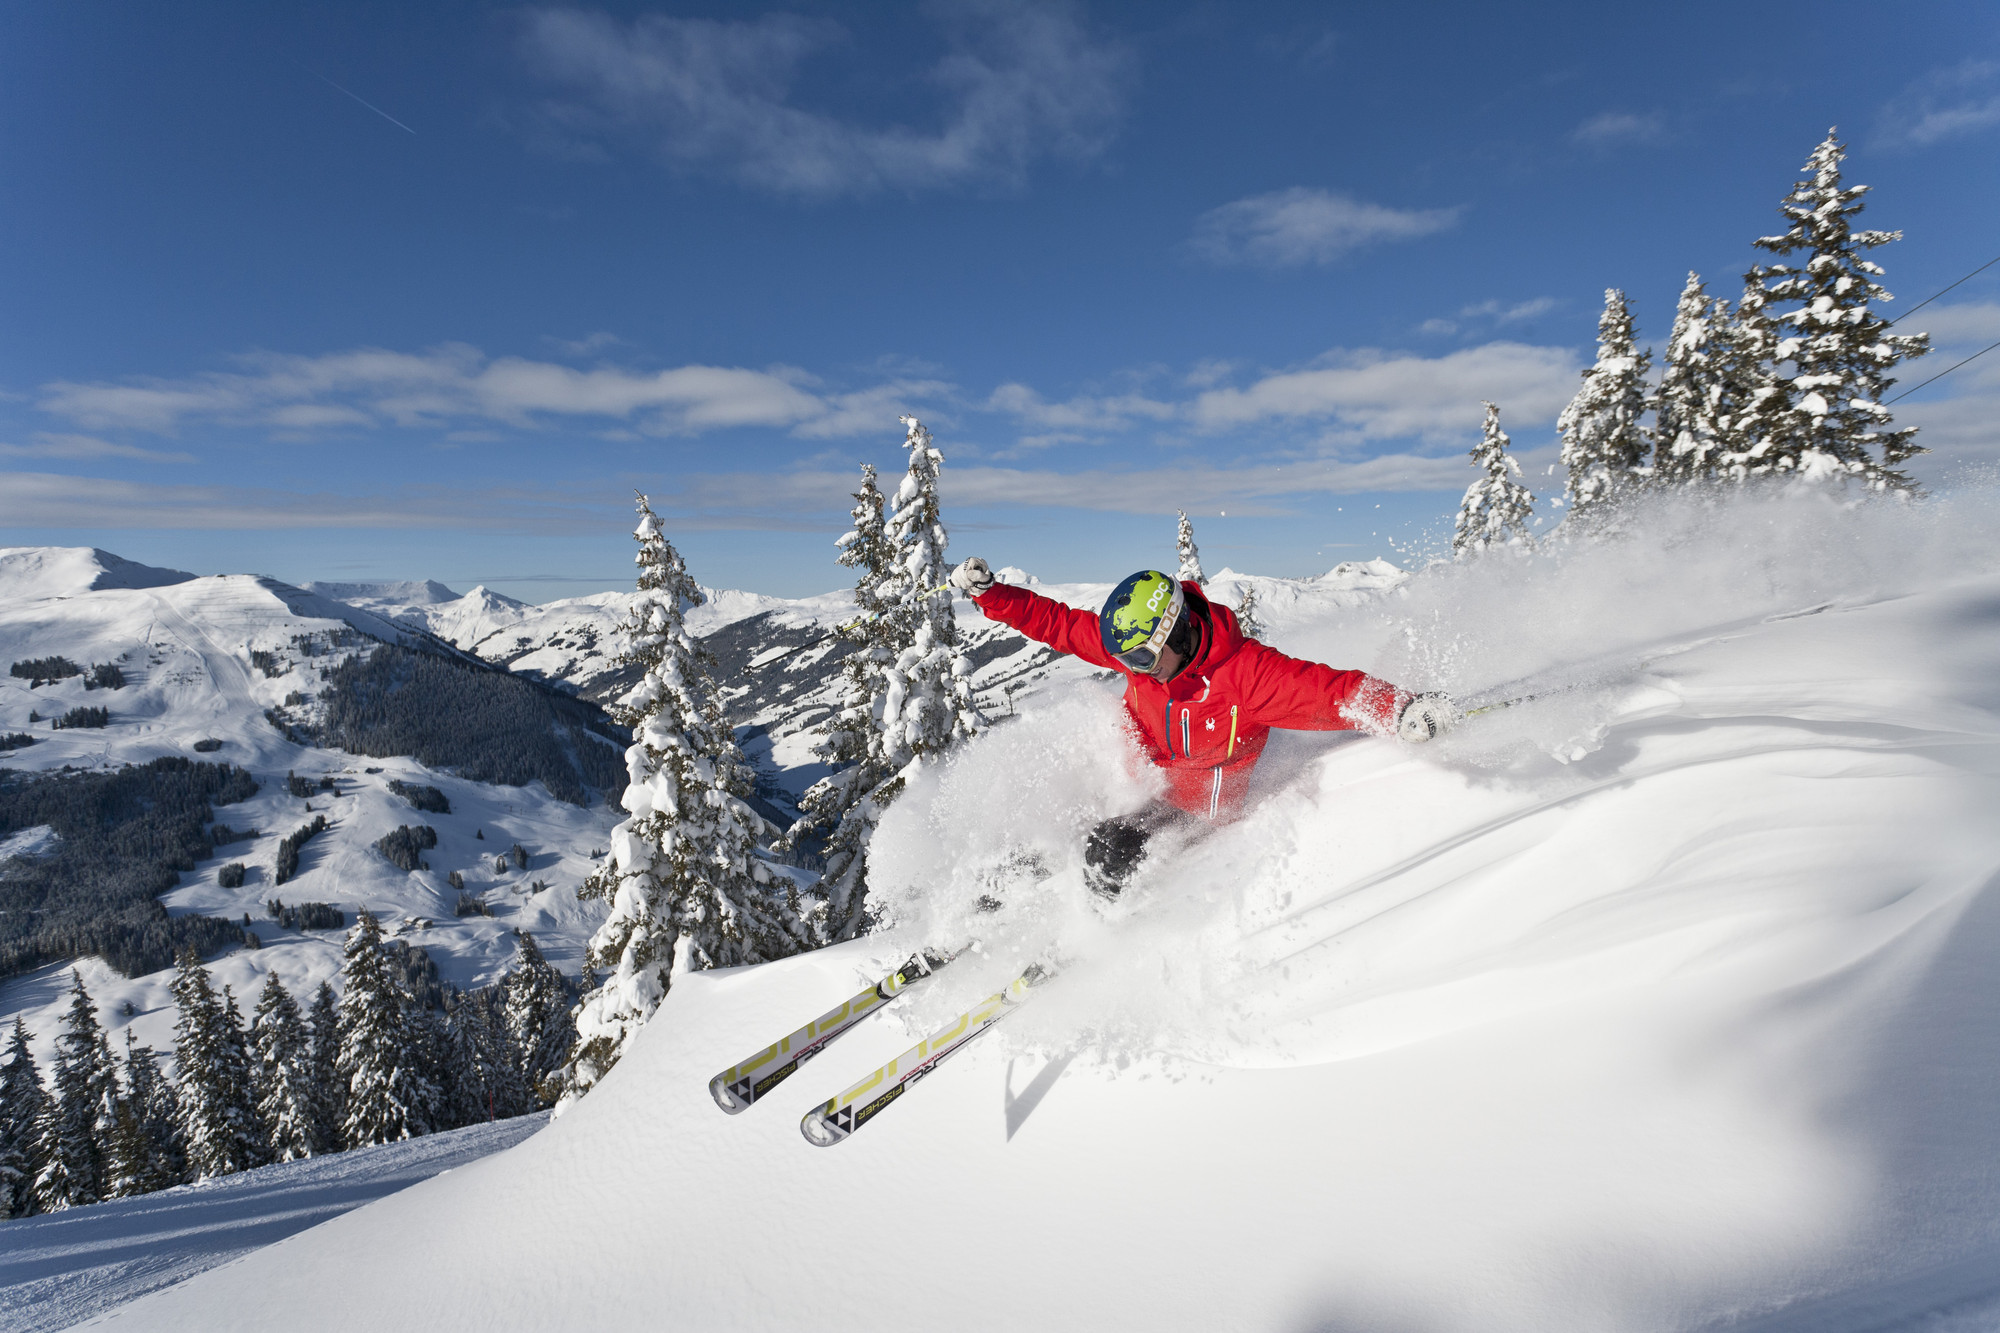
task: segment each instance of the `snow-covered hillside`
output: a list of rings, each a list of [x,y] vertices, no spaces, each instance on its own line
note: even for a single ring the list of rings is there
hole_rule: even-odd
[[[177,755],[249,769],[262,785],[256,797],[215,811],[217,820],[259,836],[221,846],[163,899],[170,910],[249,920],[264,946],[215,959],[211,970],[240,996],[254,996],[271,969],[301,994],[339,969],[341,932],[286,930],[266,914],[267,900],[326,902],[352,914],[363,905],[383,917],[385,929],[430,952],[444,980],[463,987],[489,984],[512,963],[516,928],[532,931],[553,962],[574,976],[602,908],[577,901],[575,891],[621,812],[556,801],[541,786],[505,787],[465,780],[406,758],[375,759],[293,743],[265,719],[265,710],[320,687],[335,664],[379,641],[411,641],[414,632],[367,611],[272,580],[246,575],[199,578],[154,570],[86,549],[20,548],[0,552],[0,662],[62,655],[80,664],[115,663],[126,681],[124,688],[88,690],[81,676],[38,685],[15,676],[0,677],[0,733],[30,732],[37,741],[4,757],[10,770],[97,769]],[[168,1051],[174,1019],[165,971],[128,980],[93,958],[76,964],[111,1029],[131,1025],[139,1039]],[[0,983],[0,1021],[25,1015],[43,1058],[51,1049],[70,967],[64,964]],[[431,824],[440,837],[424,868],[407,874],[389,863],[373,844],[400,825]],[[276,844],[319,812],[332,826],[302,849],[299,876],[280,887],[272,882]],[[418,811],[387,786],[396,780],[438,787],[451,803],[448,815]],[[106,706],[112,718],[106,727],[51,731],[46,719],[78,706]],[[454,870],[494,915],[455,918]],[[334,785],[303,800],[286,792],[287,773]],[[232,861],[249,867],[240,888],[221,888],[216,871]],[[519,843],[529,864],[496,869],[495,859]]]
[[[623,1063],[571,1113],[525,1143],[127,1307],[111,1322],[150,1329],[622,1326],[861,1329],[914,1320],[956,1329],[1559,1330],[1988,1328],[2000,1319],[2000,854],[2000,572],[1990,513],[1942,505],[1902,512],[1798,502],[1662,518],[1649,536],[1533,559],[1428,570],[1390,596],[1340,608],[1297,598],[1279,646],[1478,700],[1532,689],[1539,700],[1476,719],[1426,750],[1363,736],[1291,736],[1273,747],[1247,817],[1152,862],[1121,904],[1100,911],[1080,886],[1079,839],[1092,820],[1143,801],[1147,782],[1126,767],[1115,693],[1088,678],[1060,682],[899,800],[877,837],[876,882],[899,916],[889,933],[775,965],[684,978]],[[841,1146],[816,1150],[797,1133],[799,1114],[1052,947],[1066,966],[1023,1010]],[[976,921],[982,946],[739,1117],[715,1109],[706,1078],[846,996],[917,944],[955,942]]]

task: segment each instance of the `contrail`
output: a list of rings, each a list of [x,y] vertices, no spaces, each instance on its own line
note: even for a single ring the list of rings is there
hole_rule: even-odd
[[[366,108],[403,130],[415,136],[416,132],[410,127],[324,75],[307,67],[302,66],[326,83]]]

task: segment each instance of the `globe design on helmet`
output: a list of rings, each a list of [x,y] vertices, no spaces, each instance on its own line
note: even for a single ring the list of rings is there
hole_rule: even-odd
[[[1185,595],[1177,580],[1157,570],[1143,570],[1122,580],[1109,597],[1100,615],[1100,635],[1108,653],[1135,670],[1149,671],[1182,615]]]

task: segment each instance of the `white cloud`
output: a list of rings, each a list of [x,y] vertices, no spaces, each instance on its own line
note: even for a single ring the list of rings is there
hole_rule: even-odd
[[[1893,407],[1897,426],[1919,426],[1917,442],[1933,452],[1915,459],[1911,466],[1922,480],[1948,481],[1953,471],[1969,463],[1991,469],[2000,464],[2000,432],[1993,424],[2000,419],[2000,349],[1987,354],[1926,389],[1917,397]],[[1952,364],[1948,360],[1932,366],[1923,361],[1905,367],[1905,386],[1912,386]],[[1990,470],[1985,483],[1992,486],[1995,476]]]
[[[988,398],[986,410],[1009,414],[1048,433],[1022,442],[1031,445],[1053,444],[1123,431],[1139,420],[1170,421],[1180,412],[1174,404],[1134,394],[1097,396],[1081,395],[1059,403],[1046,401],[1035,390],[1023,384],[1011,382],[1000,386]]]
[[[151,462],[192,463],[196,461],[193,455],[181,452],[164,452],[111,442],[89,436],[72,434],[37,433],[28,445],[0,443],[0,458],[37,458],[79,461],[116,458]]]
[[[1552,309],[1558,304],[1553,297],[1540,297],[1512,304],[1491,300],[1465,306],[1458,311],[1455,318],[1431,318],[1418,325],[1418,331],[1425,334],[1446,335],[1457,333],[1465,322],[1503,325],[1533,318]]]
[[[1196,505],[1224,507],[1246,518],[1295,512],[1294,499],[1305,496],[1396,491],[1462,491],[1474,476],[1467,457],[1459,453],[1442,459],[1397,453],[1363,461],[1314,460],[1233,468],[1217,466],[1063,472],[982,467],[946,469],[941,483],[946,501],[954,505],[1006,507],[1028,505],[1138,514],[1161,514]]]
[[[1182,379],[1189,387],[1206,388],[1222,381],[1235,371],[1237,363],[1227,360],[1210,358],[1197,363]]]
[[[1461,319],[1485,318],[1503,324],[1534,318],[1554,308],[1556,304],[1555,298],[1545,296],[1507,305],[1495,299],[1464,307],[1458,313]]]
[[[1499,402],[1511,422],[1532,423],[1552,419],[1577,390],[1580,362],[1576,350],[1498,341],[1432,358],[1364,349],[1333,354],[1334,364],[1267,375],[1248,387],[1213,389],[1200,394],[1188,413],[1197,426],[1213,430],[1273,421],[1325,420],[1365,438],[1454,440],[1479,426],[1482,399]]]
[[[1907,324],[1898,323],[1898,333],[1930,333],[1934,346],[1974,343],[1982,344],[2000,340],[2000,302],[1969,302],[1954,304],[1929,306],[1909,316]],[[1906,375],[1915,372],[1927,363],[1922,361],[1903,367]]]
[[[1212,210],[1198,218],[1187,248],[1191,253],[1216,263],[1284,267],[1331,263],[1353,249],[1373,243],[1414,239],[1447,230],[1456,223],[1463,209],[1398,210],[1325,190],[1297,187],[1238,200]]]
[[[423,529],[445,528],[503,533],[584,533],[600,531],[621,506],[552,496],[544,489],[489,488],[471,491],[450,487],[401,486],[392,494],[358,496],[219,485],[149,485],[123,480],[28,472],[0,473],[0,525],[43,528],[261,530],[288,530],[302,528]]]
[[[949,399],[953,386],[939,380],[896,380],[866,390],[822,396],[823,412],[797,426],[792,433],[803,438],[827,438],[896,431],[900,416],[919,413],[919,405]],[[927,421],[938,425],[945,419],[932,412],[923,412]]]
[[[624,341],[613,334],[605,331],[596,331],[582,339],[572,340],[545,335],[543,339],[563,354],[575,358],[585,357],[606,347]]]
[[[1883,106],[1878,121],[1878,139],[1886,144],[1925,147],[1947,139],[2000,126],[2000,62],[1969,60],[1951,68],[1935,71],[1911,83]]]
[[[258,354],[242,358],[243,371],[205,374],[183,380],[145,379],[121,384],[60,382],[43,386],[40,407],[91,429],[134,429],[168,434],[190,420],[263,427],[294,433],[333,428],[371,428],[386,424],[441,427],[474,420],[527,428],[550,416],[618,421],[651,435],[681,435],[743,425],[794,430],[804,436],[836,436],[892,427],[898,414],[949,390],[936,381],[898,381],[858,393],[823,395],[802,372],[781,367],[764,370],[694,365],[652,372],[602,366],[588,370],[517,357],[487,358],[474,347],[451,344],[417,354],[365,349],[315,356]]]
[[[940,129],[867,126],[793,103],[793,82],[805,58],[841,44],[845,33],[833,22],[774,12],[753,20],[715,20],[646,15],[627,23],[602,13],[555,9],[529,10],[521,38],[521,52],[538,72],[571,91],[572,100],[548,100],[539,109],[539,138],[565,151],[601,152],[606,139],[637,138],[674,166],[717,169],[751,185],[783,193],[822,196],[991,182],[1018,183],[1034,161],[1046,155],[1082,161],[1104,151],[1121,116],[1133,61],[1122,49],[1093,37],[1065,4],[971,0],[942,10],[949,52],[920,78],[902,72],[904,84],[926,83],[941,91],[946,107]]]
[[[1606,111],[1586,119],[1572,131],[1571,137],[1574,141],[1591,147],[1606,148],[1622,144],[1648,144],[1660,142],[1667,136],[1664,117],[1658,112],[1638,114],[1628,112]]]

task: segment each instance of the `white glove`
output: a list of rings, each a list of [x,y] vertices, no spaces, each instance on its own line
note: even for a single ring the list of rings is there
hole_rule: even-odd
[[[1405,704],[1398,715],[1396,728],[1399,738],[1408,743],[1421,743],[1442,734],[1455,721],[1456,711],[1447,696],[1435,692],[1415,695]]]
[[[991,588],[995,581],[993,574],[984,558],[972,557],[964,561],[953,570],[948,580],[951,586],[964,592],[975,599]]]

